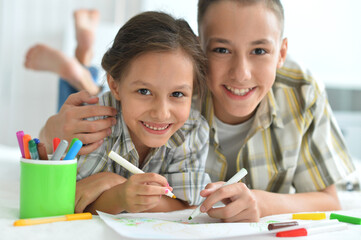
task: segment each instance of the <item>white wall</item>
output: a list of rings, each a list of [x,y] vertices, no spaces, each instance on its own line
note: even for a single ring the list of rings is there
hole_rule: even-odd
[[[34,44],[41,42],[58,49],[62,49],[71,54],[74,42],[69,38],[65,41],[65,35],[69,36],[72,30],[72,12],[78,8],[96,8],[100,11],[103,23],[116,23],[119,27],[130,17],[141,10],[161,10],[171,13],[177,17],[183,17],[188,21],[195,32],[197,32],[196,14],[197,0],[191,0],[75,0],[0,0],[0,137],[0,144],[6,144],[16,146],[15,132],[20,129],[36,137],[47,118],[56,112],[57,90],[57,76],[50,73],[42,73],[26,70],[23,65],[26,50]],[[361,0],[283,0],[286,14],[286,28],[285,34],[289,39],[289,50],[295,58],[301,60],[311,69],[314,74],[329,86],[361,88],[361,76],[357,71],[361,62],[361,17],[357,15],[361,7]]]

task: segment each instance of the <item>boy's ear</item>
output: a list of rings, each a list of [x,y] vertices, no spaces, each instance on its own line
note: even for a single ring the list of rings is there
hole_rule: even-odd
[[[280,49],[280,53],[277,65],[277,68],[281,68],[283,65],[285,61],[287,53],[288,47],[288,39],[286,38],[285,37],[282,41],[282,43]]]
[[[111,91],[113,96],[114,96],[116,100],[120,101],[119,88],[118,90],[119,86],[119,83],[118,83],[112,78],[110,74],[107,74],[107,79],[108,85]]]

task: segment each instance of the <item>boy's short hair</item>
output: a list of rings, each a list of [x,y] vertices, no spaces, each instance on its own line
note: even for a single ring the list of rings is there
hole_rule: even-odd
[[[205,91],[206,84],[205,79],[207,64],[205,55],[201,48],[198,38],[193,32],[191,28],[185,20],[181,19],[176,19],[169,15],[161,12],[150,11],[144,12],[133,17],[122,26],[118,32],[111,47],[107,51],[104,55],[101,64],[104,69],[115,81],[119,81],[126,75],[130,65],[135,58],[143,54],[151,52],[168,52],[175,51],[180,49],[192,62],[194,75],[193,82],[195,92],[202,96]]]
[[[199,0],[198,3],[198,19],[197,17],[198,25],[198,29],[199,29],[203,20],[205,14],[208,8],[213,4],[222,1],[232,1],[236,2],[240,4],[249,5],[257,4],[258,3],[262,3],[268,8],[273,11],[279,20],[281,33],[281,37],[282,37],[284,29],[284,9],[280,0]]]

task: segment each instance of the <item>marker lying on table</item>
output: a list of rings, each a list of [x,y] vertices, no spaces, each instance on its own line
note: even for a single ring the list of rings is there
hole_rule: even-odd
[[[268,230],[272,230],[288,227],[292,226],[296,226],[300,224],[296,221],[291,221],[289,222],[284,222],[272,223],[268,224]]]
[[[132,173],[135,174],[137,174],[144,173],[144,172],[135,166],[125,159],[123,158],[118,154],[113,151],[110,151],[108,155],[110,158]],[[168,191],[165,195],[171,198],[176,198],[176,196],[170,191]]]
[[[321,220],[326,219],[326,214],[324,213],[300,213],[298,214],[294,214],[292,215],[292,219],[303,220]]]
[[[79,213],[75,214],[71,214],[62,216],[43,218],[23,219],[22,219],[15,221],[13,225],[16,226],[24,226],[40,224],[56,222],[60,221],[64,221],[81,220],[92,219],[92,214],[90,213]]]
[[[338,221],[348,223],[361,225],[361,218],[354,217],[348,216],[332,213],[330,215],[330,219],[337,219]]]
[[[242,169],[226,182],[222,187],[225,186],[235,183],[239,182],[243,177],[247,175],[247,170],[243,168]],[[191,220],[197,216],[201,213],[200,208],[202,204],[196,208],[188,219],[189,220]]]
[[[325,223],[314,224],[300,228],[292,230],[285,231],[281,231],[276,233],[276,237],[291,237],[308,236],[312,234],[322,233],[336,231],[347,229],[347,225],[345,223],[333,222],[323,222]]]

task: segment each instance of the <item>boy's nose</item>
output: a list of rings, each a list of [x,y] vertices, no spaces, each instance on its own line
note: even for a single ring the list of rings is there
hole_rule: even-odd
[[[231,65],[230,74],[232,79],[238,81],[245,81],[250,79],[251,77],[251,73],[250,64],[246,57],[238,56],[237,55],[233,57],[233,64]]]

